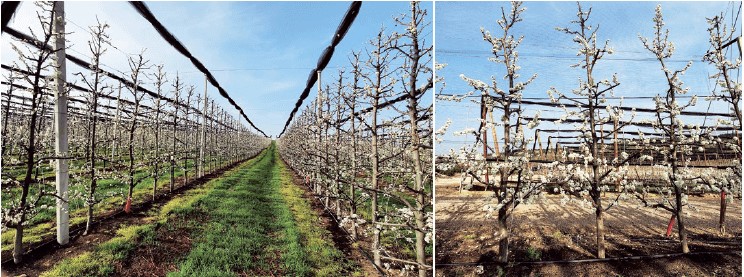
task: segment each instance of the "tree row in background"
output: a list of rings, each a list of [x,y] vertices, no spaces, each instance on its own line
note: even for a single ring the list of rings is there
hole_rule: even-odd
[[[106,31],[109,26],[103,22],[88,28],[90,38],[87,43],[90,68],[72,74],[79,80],[63,87],[68,97],[68,139],[70,147],[67,157],[56,157],[54,146],[54,83],[59,73],[53,65],[53,54],[63,49],[40,47],[38,43],[16,40],[11,45],[20,58],[12,64],[2,64],[5,72],[2,95],[2,131],[3,245],[7,247],[13,235],[13,259],[20,263],[23,253],[24,227],[36,236],[54,233],[47,223],[54,221],[54,201],[62,196],[56,194],[54,174],[56,159],[69,160],[70,187],[67,199],[72,224],[85,223],[84,235],[90,233],[96,215],[121,207],[128,213],[134,201],[154,200],[158,193],[166,193],[225,166],[254,156],[268,145],[269,140],[257,135],[191,85],[185,84],[178,74],[167,74],[162,65],[153,65],[143,53],[128,56],[129,72],[115,75],[102,69],[101,60],[113,46]],[[44,32],[31,36],[43,45],[48,45],[59,35],[52,29],[54,16],[53,3],[40,2],[39,22]],[[146,91],[143,87],[155,88]]]
[[[281,156],[306,182],[313,193],[334,216],[353,239],[361,242],[366,251],[371,252],[374,265],[383,270],[397,269],[418,271],[419,276],[426,276],[430,270],[433,218],[431,202],[432,138],[431,117],[433,112],[429,97],[433,86],[432,45],[426,38],[432,33],[426,10],[420,8],[418,2],[411,2],[411,13],[395,18],[395,31],[389,32],[383,28],[370,42],[364,51],[352,53],[349,59],[349,70],[341,69],[335,74],[325,74],[314,103],[303,110],[279,142]]]

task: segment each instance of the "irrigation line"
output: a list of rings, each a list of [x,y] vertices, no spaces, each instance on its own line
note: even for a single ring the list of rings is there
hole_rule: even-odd
[[[736,254],[741,255],[741,251],[707,251],[705,252],[677,253],[667,254],[632,256],[609,258],[600,259],[596,258],[592,259],[563,260],[559,261],[532,261],[516,262],[507,264],[506,267],[512,267],[520,265],[534,265],[557,264],[570,264],[585,263],[602,262],[617,261],[638,260],[651,259],[668,258],[681,256],[704,255],[719,255]],[[456,266],[470,266],[504,264],[497,262],[466,262],[462,263],[436,263],[437,266],[449,267]]]
[[[410,94],[403,94],[391,100],[382,103],[377,105],[378,110],[387,107],[410,98]],[[337,123],[342,124],[356,117],[359,117],[364,114],[372,111],[373,107],[368,107],[358,111],[351,115],[337,122]],[[417,98],[424,94],[424,90],[417,90],[415,96]],[[408,124],[408,122],[404,122],[400,124]],[[429,118],[425,118],[421,120],[425,120]]]
[[[341,41],[350,28],[359,12],[362,2],[359,1],[352,2],[343,19],[337,28],[330,45],[323,51],[318,61],[316,68],[311,71],[307,81],[306,86],[296,103],[287,120],[281,132],[278,137],[281,137],[290,124],[294,116],[308,96],[318,78],[318,73],[325,69],[332,57],[335,48]]]
[[[538,159],[534,159],[529,161],[530,163],[535,164],[551,164],[555,163],[564,164],[568,164],[583,165],[584,163],[580,161],[563,161]],[[444,162],[455,162],[463,160],[472,161],[483,161],[483,158],[477,158],[473,157],[458,159],[456,160],[451,157],[447,156],[440,156],[436,158],[437,163]],[[687,165],[683,168],[708,168],[723,169],[734,168],[740,165]],[[489,162],[503,162],[505,159],[498,157],[491,156],[484,159]],[[626,166],[656,166],[649,164],[637,164],[627,163]]]
[[[732,241],[710,240],[692,240],[695,242],[701,242],[711,244],[735,245],[741,245],[742,243],[741,238],[743,237],[739,236],[737,237],[733,237],[733,239],[738,239],[738,241]],[[664,242],[672,242],[677,243],[680,241],[673,239],[664,239],[644,238],[630,238],[627,240],[634,241],[641,241]],[[619,239],[615,238],[608,238],[606,239],[618,241],[617,240]]]
[[[139,1],[130,1],[130,3],[138,12],[142,16],[152,25],[161,36],[164,39],[180,53],[190,60],[195,67],[205,74],[210,83],[217,88],[220,94],[227,99],[229,103],[233,105],[250,125],[266,137],[268,137],[263,131],[256,127],[252,121],[248,117],[243,110],[220,85],[211,73],[203,64],[203,63],[193,56],[185,46],[171,33],[159,22],[143,2]]]
[[[213,116],[206,115],[200,110],[187,104],[182,103],[177,99],[172,99],[144,89],[140,87],[140,90],[144,91],[153,97],[167,102],[175,106],[176,105],[185,108],[198,115],[205,117],[209,120],[214,121],[223,126],[235,130],[234,128],[228,126],[224,123],[215,119]],[[115,97],[104,94],[98,93],[99,97],[122,102],[128,105],[134,106],[136,103],[130,100]],[[33,75],[33,73],[5,64],[0,65],[4,69],[28,75]],[[73,83],[68,82],[67,86],[80,92],[93,93],[93,91],[87,88],[82,87]],[[14,87],[29,91],[33,89],[16,84],[13,84]],[[153,111],[157,109],[144,104],[140,104],[140,107]],[[10,85],[10,83],[2,80],[1,84],[6,85]],[[41,75],[42,79],[48,76]],[[50,93],[45,95],[51,95]]]
[[[131,116],[131,118],[125,119],[119,119],[123,122],[130,122],[133,118],[138,117],[145,124],[152,125],[157,122],[149,116],[147,114],[152,112],[141,112],[134,115],[133,111],[126,109],[121,109],[122,112]],[[22,102],[10,101],[14,110],[12,114],[23,117],[23,116],[28,116],[22,112],[27,111],[31,106],[31,104]],[[71,106],[67,106],[69,110],[67,114],[81,117],[82,118],[90,116],[89,109],[84,107]],[[191,126],[195,126],[200,123],[192,119],[188,119],[183,117],[179,117],[179,120],[187,122],[184,124],[175,124],[180,130],[184,130]],[[110,113],[98,110],[96,111],[97,117],[102,120],[115,121],[115,115]],[[67,98],[70,102],[87,104],[89,102],[73,98]],[[220,125],[232,131],[240,131],[219,121],[215,121]],[[168,120],[161,120],[162,126],[173,126],[172,121]],[[44,116],[54,117],[51,115],[47,115],[52,113],[49,102],[42,103],[50,109]],[[117,108],[115,107],[99,104],[99,107],[111,110]],[[31,98],[14,95],[13,98],[17,98],[23,100],[32,100]],[[5,99],[0,100],[4,105],[9,102]],[[3,92],[0,95],[5,96],[8,95]],[[172,113],[169,117],[173,117]],[[21,112],[14,111],[16,110]]]
[[[490,57],[494,54],[487,50],[458,49],[438,49],[437,53],[446,55],[463,56],[469,56],[473,57],[486,56]],[[555,59],[572,60],[576,59],[576,56],[570,55],[541,54],[537,53],[526,53],[524,54],[520,53],[520,57],[531,57],[549,59]],[[647,62],[656,62],[656,58],[646,58],[624,57],[606,57],[605,60],[612,61],[624,61]],[[669,62],[688,62],[691,60],[699,60],[702,56],[690,56],[689,59],[679,58],[681,59],[668,59]]]

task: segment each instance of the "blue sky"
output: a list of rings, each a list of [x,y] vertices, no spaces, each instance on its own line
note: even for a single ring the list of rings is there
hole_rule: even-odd
[[[277,136],[305,85],[308,74],[315,65],[323,49],[329,45],[332,36],[351,2],[145,2],[157,18],[209,69],[220,83],[259,128],[270,135]],[[86,42],[89,37],[83,28],[93,24],[97,18],[111,25],[109,32],[113,43],[118,49],[110,49],[103,59],[109,70],[127,72],[126,53],[136,53],[147,47],[146,56],[153,64],[164,64],[172,81],[176,71],[200,92],[204,91],[204,78],[191,63],[168,45],[146,21],[126,2],[66,2],[66,10],[68,21],[67,30],[75,32],[67,37],[73,44],[69,53],[84,58],[88,53]],[[336,49],[334,56],[324,73],[328,76],[336,75],[336,68],[348,65],[347,55],[354,51],[361,51],[382,26],[393,29],[393,17],[409,11],[409,2],[364,2],[359,15],[344,39]],[[22,4],[9,26],[27,32],[29,25],[38,30],[38,23],[32,20],[38,8],[28,2]],[[10,47],[8,35],[2,34],[2,63],[8,63],[16,58]],[[217,101],[231,113],[238,114],[210,85],[209,94],[217,97]],[[76,80],[71,74],[82,70],[68,63],[68,80]],[[432,3],[422,3],[422,7],[431,10]],[[314,92],[304,103],[310,103],[315,96]]]
[[[599,23],[598,39],[602,41],[609,39],[609,44],[617,52],[598,64],[595,73],[595,78],[610,79],[613,73],[617,73],[621,85],[615,91],[616,96],[651,96],[664,93],[666,83],[659,65],[650,52],[644,49],[638,38],[639,34],[649,38],[653,32],[654,7],[661,3],[666,25],[671,31],[670,38],[675,44],[677,49],[670,66],[676,69],[684,66],[691,59],[694,64],[681,79],[691,88],[691,94],[709,95],[715,84],[706,77],[715,70],[700,58],[709,49],[706,19],[724,11],[731,13],[731,2],[583,2],[583,8],[593,7],[590,23],[595,26]],[[503,64],[495,64],[487,60],[490,55],[490,44],[484,41],[479,29],[483,27],[495,33],[502,31],[495,21],[500,18],[502,6],[508,11],[510,6],[509,2],[436,2],[436,61],[448,65],[437,73],[438,77],[443,77],[447,83],[443,93],[462,94],[472,90],[458,75],[463,74],[471,78],[488,81],[492,75],[501,81],[504,74]],[[528,9],[523,14],[524,21],[518,23],[513,30],[515,35],[524,35],[524,40],[519,49],[523,80],[537,72],[538,78],[524,91],[524,97],[547,97],[546,91],[552,86],[568,95],[577,85],[582,70],[568,67],[577,62],[576,52],[578,48],[570,36],[556,31],[554,27],[567,27],[576,17],[576,2],[527,2],[522,5]],[[465,144],[473,144],[473,136],[454,136],[452,132],[470,128],[478,129],[479,105],[465,101],[458,103],[437,100],[436,105],[436,127],[442,126],[448,119],[452,119],[453,125],[444,137],[444,142],[436,146],[436,154],[444,154]],[[528,106],[526,115],[530,116],[541,109],[541,117],[558,117],[563,113],[538,106]],[[653,100],[625,100],[625,106],[653,108]],[[710,111],[726,112],[729,108],[720,102],[710,103]],[[708,111],[708,102],[699,100],[697,106],[689,110]],[[558,127],[550,123],[542,123],[538,128],[551,129]],[[688,118],[687,121],[702,123],[702,118]],[[735,46],[730,48],[734,55],[740,55]],[[741,33],[741,18],[737,25],[737,32]],[[649,118],[647,114],[639,114],[636,118]],[[708,118],[705,123],[709,125],[715,120]],[[548,139],[546,134],[542,139],[543,144]]]

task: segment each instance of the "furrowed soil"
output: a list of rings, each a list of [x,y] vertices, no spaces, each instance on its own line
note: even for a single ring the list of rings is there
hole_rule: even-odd
[[[519,262],[561,261],[595,258],[596,246],[594,214],[590,204],[583,206],[573,201],[561,206],[561,196],[548,195],[545,200],[532,204],[518,206],[509,221],[510,231],[510,265],[505,267],[497,265],[498,241],[494,240],[495,219],[486,218],[484,206],[495,203],[493,192],[475,191],[458,191],[460,178],[438,177],[436,183],[436,260],[438,276],[474,276],[479,274],[478,264],[483,265],[482,275],[487,276],[734,276],[742,275],[741,198],[728,203],[726,217],[726,235],[720,235],[718,228],[720,199],[718,195],[689,196],[690,206],[695,209],[685,217],[690,251],[697,254],[672,257],[645,258],[637,260],[627,260],[575,263],[523,263]],[[681,253],[675,225],[671,238],[664,235],[671,215],[666,210],[643,207],[639,201],[629,199],[607,211],[605,219],[607,258]],[[725,252],[707,254],[701,252]]]

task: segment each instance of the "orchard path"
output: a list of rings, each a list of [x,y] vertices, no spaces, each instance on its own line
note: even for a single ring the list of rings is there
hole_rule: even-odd
[[[292,173],[279,157],[274,143],[258,156],[242,164],[200,187],[193,189],[161,206],[147,210],[147,217],[139,222],[127,222],[117,227],[116,236],[106,241],[100,241],[73,255],[67,254],[60,256],[65,258],[58,261],[46,261],[46,265],[37,265],[32,272],[24,272],[21,268],[8,273],[49,276],[288,276],[334,276],[354,274],[355,263],[335,246],[331,234],[319,219],[319,213],[311,207],[310,200],[304,197],[304,190],[293,182]],[[64,249],[60,249],[62,253],[69,253]]]

